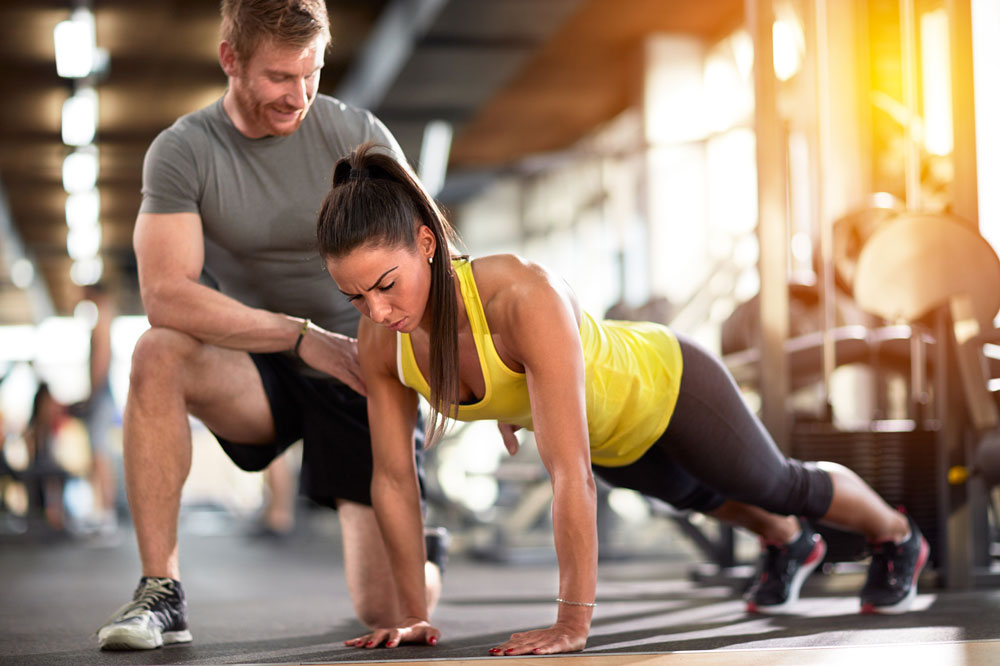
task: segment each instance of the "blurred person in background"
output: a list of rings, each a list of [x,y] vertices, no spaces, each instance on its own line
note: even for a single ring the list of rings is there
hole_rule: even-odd
[[[99,283],[84,288],[84,298],[95,304],[97,315],[91,334],[89,359],[90,395],[83,406],[82,413],[91,447],[92,462],[90,480],[94,498],[94,517],[98,532],[103,535],[113,534],[117,529],[116,501],[117,493],[117,480],[115,460],[111,448],[111,433],[116,416],[116,409],[110,387],[109,376],[112,355],[111,340],[111,325],[116,313],[115,302],[103,284]]]
[[[317,93],[320,73],[331,36],[324,0],[223,0],[220,62],[229,82],[223,98],[181,118],[156,138],[145,156],[141,205],[133,236],[142,299],[151,326],[136,343],[123,422],[125,481],[142,563],[142,575],[133,596],[97,632],[102,649],[149,649],[192,640],[180,576],[177,531],[182,488],[190,470],[192,451],[189,413],[204,422],[236,465],[248,471],[261,471],[294,442],[303,439],[302,493],[339,513],[347,584],[359,620],[371,627],[399,622],[404,615],[378,523],[371,507],[371,443],[356,343],[358,313],[347,303],[331,297],[323,264],[315,249],[315,217],[325,195],[334,163],[358,144],[373,139],[401,155],[395,139],[373,115]],[[423,582],[427,604],[433,608],[440,592],[440,564],[425,559]],[[212,289],[201,280],[203,271],[220,288]],[[419,446],[409,463],[420,470]]]
[[[8,505],[7,492],[10,485],[20,480],[20,475],[8,462],[6,449],[7,435],[4,413],[0,409],[0,522],[0,533],[17,530],[11,530],[12,522],[11,509]],[[4,378],[0,378],[1,385]]]
[[[36,390],[28,423],[23,436],[28,452],[28,466],[23,475],[29,499],[29,518],[43,517],[46,524],[55,531],[62,531],[65,527],[65,513],[63,503],[63,491],[69,475],[56,458],[55,451],[57,436],[68,416],[66,408],[52,396],[47,383],[41,381]]]

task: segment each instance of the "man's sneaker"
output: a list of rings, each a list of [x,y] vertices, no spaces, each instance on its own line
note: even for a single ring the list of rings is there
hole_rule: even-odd
[[[811,572],[820,564],[826,553],[826,544],[822,537],[817,533],[805,521],[800,521],[801,532],[797,539],[788,544],[782,545],[769,544],[762,541],[764,547],[757,576],[746,595],[746,608],[747,612],[772,613],[776,614],[788,612],[791,606],[797,602],[802,585]]]
[[[435,527],[431,528],[425,528],[425,544],[427,561],[436,564],[442,577],[448,561],[448,549],[450,542],[450,536],[447,529],[443,527]]]
[[[907,540],[898,544],[892,541],[870,544],[872,557],[867,578],[861,593],[861,613],[896,614],[906,612],[912,604],[917,594],[917,579],[928,561],[929,551],[928,543],[911,517],[907,516],[911,533]]]
[[[191,642],[192,636],[188,629],[186,603],[180,582],[169,578],[142,577],[131,601],[120,607],[97,632],[101,649],[109,650],[137,650],[158,648],[165,644]]]

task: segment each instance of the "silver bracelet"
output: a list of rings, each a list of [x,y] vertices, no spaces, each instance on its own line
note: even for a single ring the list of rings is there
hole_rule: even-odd
[[[565,600],[561,598],[557,598],[554,600],[558,603],[571,606],[580,606],[593,608],[597,606],[596,602],[585,602],[573,601]]]

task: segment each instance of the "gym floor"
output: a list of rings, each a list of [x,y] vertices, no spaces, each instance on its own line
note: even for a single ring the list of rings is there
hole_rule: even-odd
[[[188,517],[181,524],[181,563],[194,643],[145,652],[113,653],[99,651],[94,631],[131,593],[140,573],[133,533],[124,530],[117,539],[92,542],[28,534],[0,537],[0,664],[49,666],[89,664],[321,664],[351,662],[461,662],[488,657],[488,649],[503,642],[513,632],[541,626],[554,619],[557,574],[550,557],[506,566],[453,554],[446,573],[444,597],[433,619],[443,633],[439,646],[403,646],[393,649],[360,650],[344,647],[343,641],[364,631],[354,619],[343,576],[339,540],[335,527],[303,530],[283,541],[249,539],[241,528]],[[664,555],[601,563],[593,631],[584,653],[559,658],[576,660],[572,666],[666,663],[682,666],[714,666],[718,664],[861,664],[878,663],[986,665],[1000,662],[1000,588],[950,593],[935,588],[933,573],[925,574],[915,611],[899,616],[860,616],[856,594],[863,581],[863,570],[814,575],[807,583],[796,615],[776,617],[746,615],[740,597],[742,578],[692,582],[695,558],[678,549]],[[533,664],[547,658],[519,658]]]

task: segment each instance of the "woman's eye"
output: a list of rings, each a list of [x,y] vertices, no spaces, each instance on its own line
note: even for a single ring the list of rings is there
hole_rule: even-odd
[[[389,291],[394,285],[395,284],[394,282],[387,285],[379,287],[379,290],[383,292]]]

